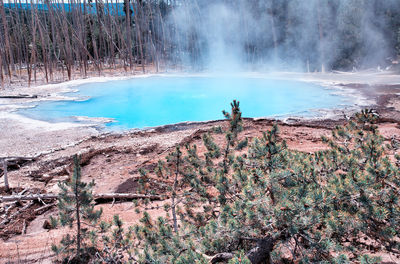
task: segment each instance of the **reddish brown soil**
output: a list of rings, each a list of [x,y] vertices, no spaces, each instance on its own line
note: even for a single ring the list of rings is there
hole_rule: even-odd
[[[67,179],[71,171],[71,164],[72,154],[82,153],[82,166],[83,180],[88,181],[94,180],[96,184],[94,193],[129,192],[135,193],[139,190],[137,180],[139,168],[153,169],[159,159],[163,159],[177,144],[183,145],[188,143],[197,145],[200,154],[205,151],[202,142],[201,135],[209,130],[214,126],[226,126],[227,122],[220,121],[182,126],[169,126],[146,132],[134,132],[123,134],[94,137],[74,146],[48,154],[40,156],[33,162],[22,164],[20,168],[15,168],[9,172],[10,184],[15,194],[25,190],[32,193],[54,193],[58,191],[57,182]],[[22,202],[14,207],[7,215],[16,214],[11,221],[0,228],[0,263],[12,262],[35,263],[50,263],[54,256],[50,249],[51,244],[57,242],[66,230],[62,229],[54,230],[44,229],[43,224],[50,216],[57,213],[56,206],[39,212],[34,210],[43,206],[43,202],[35,202],[26,209],[21,210],[28,202]],[[289,148],[306,152],[313,152],[327,147],[320,141],[321,136],[329,136],[333,127],[344,121],[322,121],[304,122],[300,124],[280,124],[280,138],[286,140]],[[104,210],[103,219],[110,220],[114,214],[119,214],[127,225],[135,224],[140,216],[136,213],[132,202],[117,202],[99,205]],[[271,128],[273,122],[268,120],[245,120],[244,129],[240,136],[251,138],[261,136],[263,132]],[[400,129],[397,122],[386,122],[378,125],[383,136],[389,140],[393,136],[400,137]],[[155,216],[164,214],[162,207],[164,200],[150,203],[150,213]],[[155,177],[148,187],[161,194],[164,190]],[[216,142],[221,144],[224,139],[223,135],[216,135]],[[390,256],[384,255],[385,261],[392,261]],[[0,215],[4,215],[4,203]]]
[[[94,193],[127,192],[137,193],[138,189],[139,168],[152,169],[159,159],[163,159],[175,145],[196,144],[200,153],[204,152],[202,145],[201,135],[214,126],[227,124],[223,122],[211,122],[203,124],[177,125],[168,126],[151,131],[93,137],[73,146],[62,148],[51,153],[39,156],[35,161],[21,164],[10,168],[9,179],[12,188],[11,193],[58,193],[57,183],[68,178],[71,172],[72,155],[82,153],[83,178],[87,181],[95,180]],[[66,229],[49,230],[44,228],[44,222],[57,213],[55,206],[37,212],[45,203],[49,204],[52,201],[43,201],[30,204],[28,202],[0,203],[0,239],[0,263],[52,263],[54,256],[50,248],[52,243],[57,243]],[[374,108],[378,109],[383,121],[379,126],[380,133],[388,140],[394,137],[400,138],[400,106],[399,99],[400,85],[368,85],[356,83],[349,85],[350,78],[344,86],[350,89],[356,89],[376,101]],[[289,120],[291,125],[280,123],[280,137],[287,141],[289,148],[307,152],[312,152],[326,148],[320,139],[322,135],[329,136],[333,127],[344,122],[327,120],[317,121],[304,121]],[[103,220],[111,220],[114,214],[119,214],[127,225],[134,225],[141,216],[135,212],[132,202],[118,202],[98,205],[103,209]],[[272,122],[267,120],[247,120],[241,137],[257,137],[272,126]],[[162,207],[166,201],[156,201],[149,205],[149,213],[155,217],[164,214]],[[14,79],[9,88],[25,87],[27,82],[23,77]],[[147,187],[158,193],[165,191],[155,178]],[[44,140],[45,136],[39,137],[34,135],[28,142],[23,150],[24,154],[40,138]],[[382,255],[384,263],[400,263],[399,259],[394,256]],[[56,136],[72,143],[76,143],[63,130]],[[328,75],[336,84],[344,75]],[[103,71],[104,76],[115,76],[117,71]],[[65,76],[58,76],[52,82],[65,82]],[[32,137],[31,132],[15,136]],[[217,143],[223,142],[224,136],[217,136]],[[370,78],[378,79],[387,78],[374,75]],[[0,188],[0,195],[5,195],[4,190]],[[147,67],[150,72],[154,72],[154,68]],[[79,78],[79,73],[75,73],[74,78]],[[43,78],[36,85],[43,84]],[[5,215],[5,209],[12,206]],[[91,76],[98,75],[94,71]],[[2,172],[0,167],[0,177],[2,177]],[[355,82],[360,82],[356,77]],[[137,73],[141,70],[135,69]]]

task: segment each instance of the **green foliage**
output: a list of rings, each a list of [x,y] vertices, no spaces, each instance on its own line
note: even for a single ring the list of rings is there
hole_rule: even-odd
[[[198,263],[207,263],[256,264],[277,262],[284,263],[379,263],[380,259],[364,253],[380,251],[398,254],[400,250],[399,236],[400,208],[399,196],[400,188],[399,167],[392,163],[388,153],[396,154],[395,143],[384,145],[385,140],[379,133],[376,123],[380,117],[373,111],[367,109],[359,113],[344,126],[339,126],[332,130],[332,136],[321,138],[328,148],[314,153],[305,153],[288,149],[285,142],[280,139],[278,126],[274,125],[260,137],[250,140],[239,135],[243,128],[239,102],[233,101],[231,113],[223,112],[229,124],[224,130],[225,136],[220,135],[220,128],[203,134],[203,152],[199,154],[197,145],[178,146],[150,172],[141,169],[141,191],[146,191],[152,175],[156,175],[165,188],[165,195],[170,198],[157,208],[164,208],[166,216],[154,219],[146,210],[151,202],[144,200],[134,202],[137,213],[144,209],[140,223],[125,230],[119,217],[115,215],[112,223],[98,222],[101,211],[94,211],[90,189],[94,185],[82,183],[78,157],[74,158],[75,165],[74,174],[69,182],[60,184],[61,190],[59,204],[61,225],[72,227],[77,224],[77,235],[64,235],[60,246],[53,245],[52,249],[59,254],[68,254],[82,262],[86,256],[92,256],[92,263],[177,263],[181,264]],[[92,223],[94,228],[91,232],[78,226],[83,219]],[[98,241],[96,230],[102,234]],[[104,247],[99,250],[100,243]]]
[[[66,226],[71,229],[75,228],[75,231],[64,236],[63,237],[59,245],[52,245],[52,250],[58,255],[66,256],[65,257],[64,261],[70,261],[67,259],[74,259],[75,262],[79,263],[83,263],[89,259],[94,253],[97,241],[97,236],[95,232],[88,229],[87,227],[96,226],[102,213],[102,210],[95,210],[93,196],[91,191],[94,185],[94,182],[88,183],[83,182],[81,178],[80,157],[76,155],[74,157],[74,171],[69,181],[59,183],[60,193],[59,192],[58,203],[59,215],[58,219],[52,218],[51,221],[53,227],[56,227],[59,223],[62,227]]]
[[[133,229],[129,227],[128,232],[124,230],[122,221],[118,215],[114,215],[112,223],[108,223],[102,222],[101,225],[103,228],[101,228],[103,249],[96,253],[96,258],[95,263],[135,263],[132,255],[133,241],[132,237]]]
[[[370,264],[381,263],[381,259],[378,257],[370,257],[366,255],[362,255],[364,256],[360,256],[360,263],[363,264]]]
[[[346,263],[357,261],[364,263],[377,263],[378,259],[362,254],[369,251],[380,250],[395,253],[400,249],[398,238],[399,232],[400,210],[398,197],[400,183],[399,170],[388,157],[383,138],[379,133],[375,124],[379,117],[374,111],[366,110],[358,114],[346,126],[339,126],[332,131],[332,136],[321,139],[327,144],[327,149],[313,153],[304,153],[287,149],[286,142],[279,140],[279,128],[275,125],[261,137],[250,140],[240,137],[242,123],[239,102],[233,101],[231,113],[223,112],[230,125],[225,131],[225,143],[219,145],[211,132],[204,134],[203,141],[206,152],[199,155],[197,146],[186,146],[184,153],[179,147],[168,156],[166,162],[160,162],[155,175],[169,175],[168,179],[170,203],[164,206],[168,216],[154,219],[145,211],[141,223],[134,228],[137,242],[135,253],[140,263],[204,263],[210,261],[219,253],[231,253],[230,263],[261,263],[258,259],[279,261],[289,258],[283,253],[286,249],[292,253],[288,260],[300,263]],[[377,243],[381,248],[373,248]]]
[[[235,257],[234,257],[230,260],[229,260],[228,264],[251,264],[250,260],[247,258],[243,252],[238,253]]]

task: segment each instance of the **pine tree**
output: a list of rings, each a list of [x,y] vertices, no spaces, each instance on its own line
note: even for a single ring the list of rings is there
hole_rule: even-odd
[[[129,263],[134,263],[134,259],[132,255],[133,240],[132,237],[133,229],[129,228],[126,232],[123,227],[123,222],[118,215],[114,215],[112,223],[107,223],[102,221],[99,226],[101,234],[103,234],[101,239],[102,241],[103,247],[102,251],[96,253],[96,257],[93,263],[110,263],[114,264]]]
[[[136,237],[135,254],[139,263],[217,263],[221,262],[258,264],[287,261],[298,263],[349,263],[355,261],[363,263],[379,263],[379,258],[369,256],[364,253],[379,250],[400,254],[399,234],[400,204],[398,197],[400,186],[399,168],[393,164],[375,123],[380,118],[374,111],[366,110],[358,114],[344,126],[338,126],[332,132],[332,137],[323,137],[328,149],[314,153],[304,153],[288,149],[285,142],[279,139],[279,128],[275,125],[259,138],[238,140],[242,125],[239,103],[233,102],[231,115],[224,113],[230,122],[225,134],[225,144],[221,147],[215,143],[213,133],[218,134],[222,129],[215,129],[203,135],[203,142],[207,152],[198,155],[196,146],[186,145],[184,153],[177,149],[166,162],[160,162],[155,174],[171,187],[168,195],[176,202],[166,205],[167,217],[154,219],[145,211],[140,224],[134,228]],[[172,211],[173,205],[179,218],[169,216]],[[164,177],[174,171],[179,173],[177,177]]]
[[[94,182],[86,183],[82,181],[81,176],[80,158],[77,154],[73,158],[74,162],[74,171],[69,181],[60,183],[59,184],[60,191],[58,199],[59,218],[57,219],[52,218],[51,221],[54,227],[59,223],[62,227],[67,226],[71,229],[75,228],[75,231],[73,235],[68,234],[63,237],[59,246],[55,245],[52,245],[52,250],[56,253],[66,256],[65,260],[69,259],[69,262],[72,258],[77,263],[86,263],[88,258],[94,254],[96,241],[96,234],[95,230],[89,231],[89,228],[97,225],[103,210],[94,210],[94,201],[92,193]]]
[[[378,251],[400,255],[399,231],[400,217],[400,172],[389,156],[395,145],[386,146],[376,124],[380,117],[375,111],[365,110],[359,113],[344,126],[334,128],[331,136],[321,138],[327,145],[327,149],[312,153],[305,153],[288,149],[285,142],[280,139],[278,126],[274,125],[260,137],[250,141],[239,134],[243,128],[239,103],[233,101],[231,114],[223,113],[229,122],[227,129],[216,128],[203,135],[205,153],[199,154],[196,145],[177,146],[167,157],[165,162],[160,161],[153,172],[141,171],[140,182],[145,192],[154,173],[165,190],[165,194],[171,198],[163,205],[167,216],[153,219],[146,209],[148,201],[136,201],[136,207],[145,209],[139,224],[125,232],[122,221],[116,215],[112,224],[103,223],[97,224],[101,211],[94,211],[90,189],[93,185],[82,183],[78,157],[74,158],[75,165],[74,174],[69,182],[60,184],[61,190],[59,204],[61,224],[71,227],[76,223],[76,236],[65,235],[60,247],[52,246],[56,252],[64,253],[79,261],[90,254],[97,256],[92,261],[102,263],[221,263],[267,264],[272,263],[379,263],[381,259],[364,253]],[[83,219],[91,221],[102,233],[103,251],[96,250],[96,234],[80,227]],[[213,137],[225,132],[225,142],[219,146]],[[90,248],[86,242],[89,237],[92,241],[93,253],[88,252]]]

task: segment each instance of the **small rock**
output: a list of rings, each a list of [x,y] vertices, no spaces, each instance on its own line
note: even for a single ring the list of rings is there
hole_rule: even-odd
[[[47,220],[45,220],[43,224],[43,228],[49,230],[52,228],[52,227],[49,221]]]

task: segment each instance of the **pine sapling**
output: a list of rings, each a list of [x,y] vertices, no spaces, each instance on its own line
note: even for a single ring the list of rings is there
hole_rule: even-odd
[[[60,193],[59,192],[58,203],[59,215],[58,219],[51,218],[51,223],[55,226],[59,223],[62,227],[66,226],[71,229],[75,228],[73,235],[68,234],[63,237],[59,245],[52,245],[52,250],[56,253],[65,256],[65,259],[74,259],[79,263],[83,263],[95,253],[92,251],[96,242],[96,234],[95,230],[89,231],[89,228],[96,227],[102,213],[102,210],[95,210],[94,205],[94,201],[92,193],[94,182],[86,183],[82,181],[80,162],[80,157],[76,154],[73,158],[74,162],[74,171],[69,181],[59,183]],[[92,245],[90,247],[88,241],[89,239]]]

